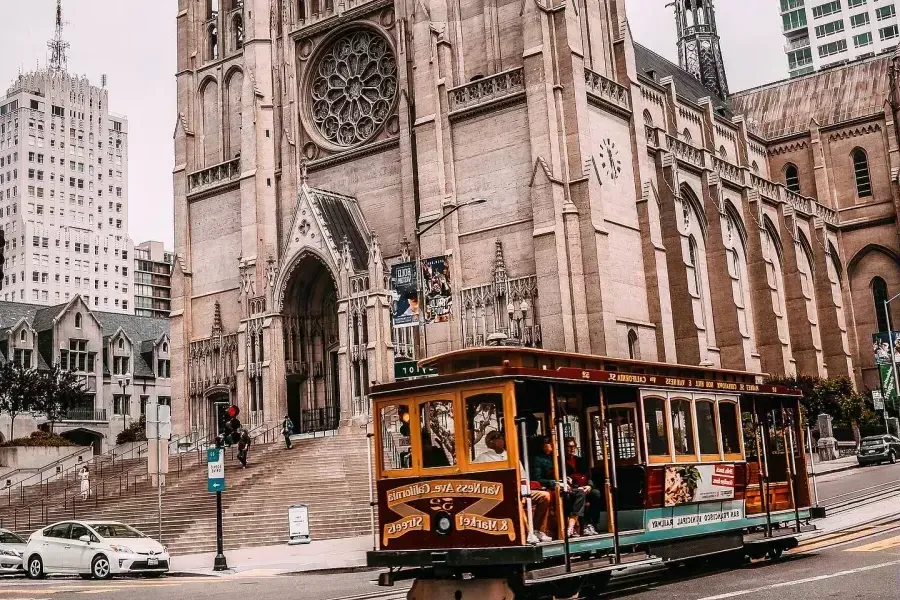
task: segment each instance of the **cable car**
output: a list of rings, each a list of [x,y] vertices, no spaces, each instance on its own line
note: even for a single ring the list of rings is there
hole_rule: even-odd
[[[408,598],[418,600],[564,597],[602,589],[614,571],[637,565],[676,564],[698,557],[721,554],[739,561],[767,556],[776,558],[797,544],[797,536],[810,528],[810,500],[798,390],[765,384],[761,375],[736,371],[618,359],[524,348],[493,347],[456,351],[419,361],[421,369],[439,374],[373,387],[376,492],[378,513],[378,547],[367,556],[369,566],[390,569],[379,578],[382,586],[403,579],[416,579]]]

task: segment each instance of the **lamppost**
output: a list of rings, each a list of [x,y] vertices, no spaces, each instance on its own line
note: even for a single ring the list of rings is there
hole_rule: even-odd
[[[900,399],[900,382],[898,382],[898,370],[895,358],[895,352],[894,348],[895,340],[892,333],[893,329],[891,321],[891,316],[889,308],[890,303],[900,297],[900,293],[884,301],[885,317],[886,316],[889,344],[890,361],[893,375],[895,394],[895,398]],[[885,420],[887,426],[887,413],[885,404]]]
[[[420,277],[422,256],[421,247],[421,237],[430,230],[463,207],[479,204],[487,202],[486,198],[476,198],[457,204],[423,229],[416,228],[415,232],[416,248],[416,263],[417,283],[419,302],[419,318],[423,344],[423,357],[427,357],[428,350],[427,345],[426,325],[424,315],[425,308],[424,287]]]
[[[524,298],[517,308],[514,302],[510,301],[507,306],[507,310],[510,326],[510,337],[517,340],[520,345],[525,346],[524,328],[528,310],[528,305]]]
[[[125,394],[127,386],[131,383],[131,373],[126,373],[118,378],[118,383],[122,391],[121,396],[123,423],[122,431],[124,432],[127,427],[127,418],[128,408],[126,402],[126,394]],[[114,402],[113,412],[115,413],[115,400]]]

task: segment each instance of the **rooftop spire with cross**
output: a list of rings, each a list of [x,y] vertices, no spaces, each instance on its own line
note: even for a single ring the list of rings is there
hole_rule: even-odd
[[[71,45],[62,38],[64,23],[62,16],[62,0],[57,0],[55,34],[53,39],[48,42],[48,47],[51,53],[49,64],[49,68],[54,71],[67,71],[67,61],[66,52]]]

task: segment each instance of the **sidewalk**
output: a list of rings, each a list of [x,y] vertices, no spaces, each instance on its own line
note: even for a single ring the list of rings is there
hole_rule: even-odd
[[[832,473],[854,469],[859,467],[858,461],[856,456],[849,456],[830,461],[820,462],[817,457],[814,457],[815,476],[820,476]]]
[[[262,576],[304,571],[331,569],[344,569],[364,567],[366,563],[366,552],[372,549],[372,536],[361,537],[314,541],[309,544],[292,546],[285,544],[224,551],[230,570],[214,574],[212,569],[215,553],[206,553],[176,556],[171,559],[171,568],[173,573],[192,574],[198,575],[239,574],[249,576]]]

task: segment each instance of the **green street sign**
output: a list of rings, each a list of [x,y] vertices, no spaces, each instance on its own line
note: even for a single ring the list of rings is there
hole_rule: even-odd
[[[420,368],[416,361],[394,362],[394,375],[396,380],[407,379],[415,377],[433,376],[438,374],[437,369],[432,367],[426,368]]]

